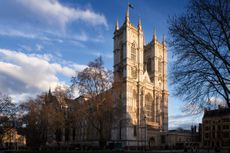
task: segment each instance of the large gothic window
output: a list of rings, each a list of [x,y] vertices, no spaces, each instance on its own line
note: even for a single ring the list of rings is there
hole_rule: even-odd
[[[160,109],[159,104],[160,106],[160,100],[159,96],[157,96],[156,101],[156,121],[159,122]]]
[[[152,96],[149,94],[148,93],[145,97],[145,113],[147,121],[152,121],[153,116],[152,113]]]
[[[136,61],[136,49],[135,42],[133,42],[131,46],[131,60]]]

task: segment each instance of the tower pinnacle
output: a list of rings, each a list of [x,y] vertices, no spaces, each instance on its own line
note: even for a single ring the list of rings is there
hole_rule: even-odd
[[[125,22],[129,22],[130,21],[129,18],[129,6],[130,8],[129,4],[128,4],[126,12],[125,21]]]
[[[140,29],[142,29],[141,20],[139,16],[138,23],[138,29],[142,30]]]
[[[119,30],[118,18],[116,21],[115,31]]]
[[[156,29],[154,27],[154,31],[153,40],[156,41],[157,40],[156,33]]]
[[[164,33],[163,36],[162,44],[165,45],[166,44],[165,37]]]

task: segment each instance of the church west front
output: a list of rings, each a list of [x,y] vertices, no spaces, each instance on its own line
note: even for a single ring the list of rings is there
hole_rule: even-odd
[[[140,18],[136,27],[130,22],[129,6],[126,11],[124,23],[120,26],[117,20],[114,33],[114,48],[113,52],[114,56],[114,82],[120,84],[121,88],[120,91],[122,107],[122,111],[120,119],[115,122],[112,129],[112,141],[122,143],[122,147],[137,146],[148,146],[152,147],[157,146],[161,146],[165,144],[165,134],[168,130],[168,94],[169,96],[167,85],[167,49],[165,39],[161,41],[157,40],[156,32],[153,33],[152,39],[149,43],[145,44],[144,39],[144,34]]]

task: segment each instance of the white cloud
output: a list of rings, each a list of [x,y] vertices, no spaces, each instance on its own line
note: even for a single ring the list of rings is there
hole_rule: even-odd
[[[72,35],[64,33],[57,33],[49,31],[38,31],[34,30],[33,32],[25,31],[22,29],[18,29],[16,30],[9,27],[1,26],[0,24],[0,36],[15,37],[19,37],[31,40],[32,39],[37,40],[41,40],[45,42],[59,42],[57,43],[69,42],[74,44],[82,48],[85,48],[85,44],[84,46],[83,42],[95,42],[99,43],[104,42],[104,36],[100,35],[95,36],[90,35],[83,31],[81,31],[74,35]],[[44,47],[40,44],[36,44],[34,48],[38,51],[42,51]],[[21,48],[25,50],[30,51],[32,50],[31,47],[24,45],[20,45]]]
[[[70,77],[75,75],[75,70],[78,71],[82,70],[86,66],[76,64],[64,65],[50,61],[51,57],[47,55],[27,54],[20,52],[9,50],[4,49],[0,49],[0,59],[3,59],[0,63],[0,84],[2,92],[12,95],[20,95],[18,94],[28,95],[28,94],[32,95],[42,91],[46,91],[50,88],[54,89],[57,85],[66,85],[66,82],[57,76],[62,75],[66,77]]]
[[[80,47],[86,47],[81,43],[86,41],[99,42],[104,42],[104,34],[97,34],[100,32],[95,32],[91,33],[89,30],[87,31],[86,29],[91,29],[91,26],[101,26],[106,27],[102,29],[108,28],[107,21],[104,15],[96,12],[91,9],[82,9],[78,7],[68,6],[63,4],[57,0],[9,0],[1,2],[0,9],[0,35],[8,37],[18,37],[27,39],[31,40],[33,39],[40,40],[45,42],[49,41],[50,42],[58,43],[69,42]],[[77,23],[77,30],[72,27],[67,27],[68,24],[72,26],[72,23]],[[83,23],[83,27],[80,25]]]
[[[65,27],[67,23],[74,21],[82,21],[89,24],[94,25],[103,25],[107,27],[107,22],[105,16],[101,14],[99,14],[91,10],[87,9],[83,10],[83,9],[69,7],[65,6],[62,4],[57,0],[18,0],[19,3],[25,6],[28,10],[34,14],[36,14],[39,19],[51,25],[53,25],[57,24],[63,27]]]
[[[195,114],[179,114],[181,115],[177,115],[169,116],[169,129],[175,129],[181,127],[179,128],[190,129],[191,126],[194,125],[198,125],[201,121],[201,119],[203,115],[201,114],[193,115]]]
[[[1,27],[0,30],[0,35],[7,36],[21,37],[26,38],[33,39],[37,36],[33,34],[27,32],[27,33],[13,29],[10,29],[5,27]]]
[[[98,42],[103,42],[104,40],[104,36],[100,35],[99,35],[95,37],[90,36],[88,35],[83,31],[80,32],[76,35],[72,37],[70,37],[70,39],[73,38],[73,40],[85,42],[87,41]]]
[[[17,29],[19,30],[14,29],[4,26],[0,26],[0,35],[3,36],[15,37],[19,37],[29,39],[36,39],[46,41],[54,41],[59,42],[59,39],[52,39],[52,40],[46,36],[42,35],[40,31],[39,33],[34,31],[32,32],[21,30]]]

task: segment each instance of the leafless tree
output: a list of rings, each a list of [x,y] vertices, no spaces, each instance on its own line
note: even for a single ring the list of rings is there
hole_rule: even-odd
[[[182,97],[185,102],[194,108],[200,108],[209,107],[218,100],[224,102],[227,107],[230,107],[230,89],[229,91],[230,83],[230,5],[229,0],[190,0],[186,13],[180,16],[171,17],[169,21],[169,30],[171,35],[170,46],[173,47],[174,63],[172,69],[172,83],[175,88],[175,95]]]
[[[2,94],[4,93],[0,93],[0,112],[2,116],[2,114],[7,115],[12,114],[12,110],[13,111],[15,110],[13,109],[15,105],[14,103],[13,105],[11,98],[7,95]]]
[[[81,112],[88,121],[88,125],[93,127],[97,132],[99,137],[99,143],[101,147],[104,147],[111,134],[111,129],[113,118],[112,120],[113,115],[112,114],[113,110],[112,95],[111,86],[112,88],[112,75],[111,71],[108,70],[103,67],[103,62],[101,57],[98,58],[94,61],[90,62],[86,68],[82,71],[77,74],[77,76],[73,77],[72,80],[72,86],[77,88],[79,91],[80,95],[89,97],[88,98],[88,100],[84,102],[82,109],[83,111]]]
[[[22,121],[24,121],[24,127],[26,124],[25,131],[27,140],[27,144],[33,149],[37,149],[42,146],[46,145],[46,143],[53,143],[56,141],[58,143],[62,141],[62,132],[65,127],[65,116],[66,108],[65,99],[64,95],[61,90],[58,89],[52,94],[50,90],[48,93],[43,93],[39,95],[35,98],[31,98],[29,99],[25,102],[21,104],[21,112],[23,112]]]
[[[0,143],[1,143],[5,133],[13,128],[15,128],[14,126],[15,116],[17,109],[16,110],[16,106],[13,102],[12,104],[11,98],[7,95],[3,95],[5,94],[0,93]]]

